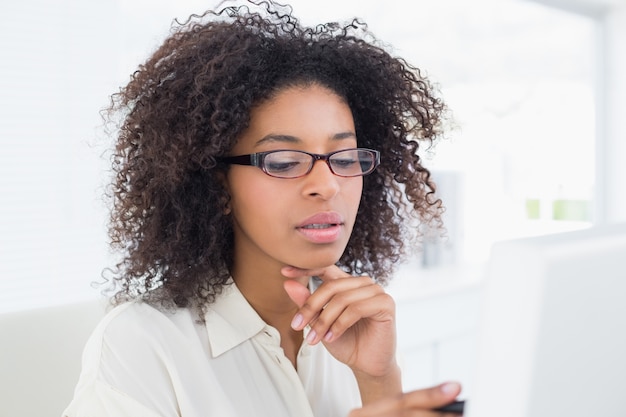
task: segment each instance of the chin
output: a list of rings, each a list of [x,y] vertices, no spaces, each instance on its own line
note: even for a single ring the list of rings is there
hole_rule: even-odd
[[[312,256],[305,259],[300,259],[295,263],[289,264],[302,269],[317,269],[324,268],[329,266],[334,265],[338,262],[341,256],[334,254],[327,256]]]

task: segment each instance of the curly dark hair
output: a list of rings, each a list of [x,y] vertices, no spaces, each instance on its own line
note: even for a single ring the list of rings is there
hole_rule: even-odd
[[[112,247],[123,254],[113,273],[116,303],[157,292],[158,301],[181,307],[211,303],[229,279],[229,268],[233,259],[233,234],[231,220],[225,207],[230,199],[222,182],[227,168],[216,159],[227,154],[249,123],[251,109],[287,87],[316,84],[328,88],[346,100],[353,114],[359,146],[376,149],[381,152],[381,164],[375,172],[364,178],[362,197],[352,235],[338,265],[352,274],[368,274],[384,284],[405,252],[405,244],[421,236],[416,224],[440,224],[441,202],[434,197],[435,186],[417,154],[421,141],[430,144],[440,136],[445,106],[421,71],[399,58],[392,57],[358,18],[345,24],[331,23],[306,28],[291,13],[291,8],[268,1],[248,0],[248,4],[228,7],[193,16],[183,23],[176,21],[168,38],[132,76],[128,85],[113,95],[109,118],[120,116],[113,159],[112,206],[109,230]]]

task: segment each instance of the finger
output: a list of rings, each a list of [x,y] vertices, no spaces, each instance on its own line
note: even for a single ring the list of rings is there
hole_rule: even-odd
[[[287,279],[283,284],[284,288],[288,295],[291,299],[299,308],[303,306],[308,298],[311,294],[310,290],[304,285],[292,279]]]
[[[448,403],[452,401],[457,397],[461,390],[460,384],[451,382],[436,387],[405,393],[397,397],[386,398],[367,405],[362,408],[354,410],[349,414],[349,417],[377,417],[381,416],[390,417],[459,417],[455,414],[434,412],[432,409]]]
[[[292,266],[286,266],[281,269],[281,274],[288,278],[293,278],[306,277],[315,276],[319,273],[323,273],[323,268],[315,269],[304,269]]]
[[[392,298],[376,285],[366,287],[344,292],[334,297],[324,308],[316,319],[310,324],[315,333],[310,332],[307,341],[312,344],[322,341],[331,342],[339,338],[350,328],[362,319],[371,319],[380,322],[394,322],[395,303]]]
[[[281,274],[289,278],[294,278],[316,276],[325,281],[349,277],[352,276],[335,265],[332,265],[327,267],[314,269],[304,269],[293,266],[286,266],[281,269]]]
[[[306,300],[310,297],[311,293],[307,287],[294,280],[291,279],[284,282],[283,286],[288,295],[300,309],[305,304]],[[310,323],[317,319],[317,315],[307,319],[306,322],[302,313],[297,312],[292,319],[291,326],[294,330],[301,330],[309,323]]]
[[[308,297],[298,312],[302,319],[301,326],[297,330],[313,322],[329,304],[333,298],[338,297],[338,301],[339,299],[348,295],[342,293],[356,289],[366,287],[371,287],[377,291],[383,291],[381,287],[373,283],[373,281],[367,277],[351,277],[343,279],[337,279],[323,283],[313,294]]]
[[[431,410],[445,405],[455,400],[461,391],[461,385],[455,382],[448,382],[438,386],[410,392],[405,394],[403,400],[407,408],[427,409]],[[436,415],[441,415],[441,413]]]

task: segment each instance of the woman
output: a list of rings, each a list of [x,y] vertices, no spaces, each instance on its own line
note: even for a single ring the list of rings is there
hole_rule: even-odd
[[[81,377],[66,416],[325,416],[441,415],[429,410],[452,401],[461,389],[454,383],[403,395],[395,352],[395,302],[382,290],[413,231],[403,226],[407,216],[414,215],[423,223],[439,223],[440,203],[433,198],[434,186],[416,154],[419,142],[436,140],[444,106],[417,70],[379,48],[362,23],[302,27],[286,8],[265,2],[247,6],[231,7],[191,19],[180,26],[133,76],[129,84],[115,97],[111,112],[122,116],[114,156],[113,205],[110,232],[113,245],[124,253],[114,278],[116,307],[102,321],[86,346]]]

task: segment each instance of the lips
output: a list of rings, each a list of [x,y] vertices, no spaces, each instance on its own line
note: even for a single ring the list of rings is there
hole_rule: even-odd
[[[314,215],[301,222],[296,228],[301,234],[306,239],[314,243],[331,243],[339,239],[342,229],[344,223],[342,218],[337,212],[322,212]]]
[[[322,212],[314,215],[308,218],[299,224],[296,228],[320,228],[320,226],[329,226],[342,225],[343,221],[342,217],[336,212]]]

